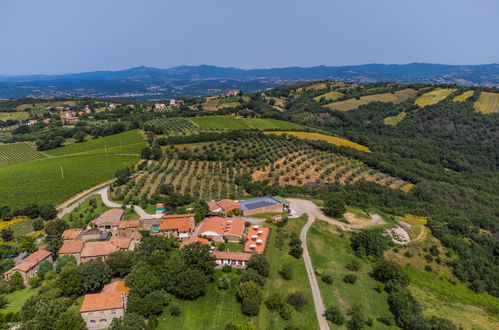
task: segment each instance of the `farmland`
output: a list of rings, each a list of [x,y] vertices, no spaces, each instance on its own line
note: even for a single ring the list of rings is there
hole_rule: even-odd
[[[455,102],[463,102],[467,100],[469,98],[474,94],[474,91],[472,90],[468,90],[461,94],[454,97],[452,101]]]
[[[60,156],[80,153],[99,152],[107,152],[105,151],[116,153],[134,153],[138,154],[145,145],[145,139],[138,130],[133,130],[122,133],[90,140],[85,142],[72,144],[59,148],[50,150],[45,153],[55,156]]]
[[[181,134],[195,130],[200,128],[189,119],[181,118],[175,118],[159,118],[148,121],[144,123],[144,129],[147,131],[151,131],[157,134],[161,134],[176,135]]]
[[[455,89],[443,88],[435,88],[435,89],[424,94],[420,96],[416,99],[415,104],[421,107],[437,104],[439,102],[443,100],[449,95],[455,91]]]
[[[387,296],[385,292],[379,293],[375,289],[378,282],[370,277],[371,265],[363,259],[356,257],[350,246],[348,237],[349,233],[340,233],[329,224],[324,222],[315,222],[310,229],[307,242],[311,259],[315,270],[320,272],[325,275],[329,275],[334,279],[331,285],[324,283],[319,277],[317,278],[325,306],[339,306],[344,314],[349,307],[356,304],[360,304],[366,315],[374,320],[383,315],[390,315],[387,302]],[[353,273],[357,276],[357,280],[354,285],[348,284],[343,281],[344,276]],[[360,265],[359,271],[355,272],[349,271],[345,266],[354,260]],[[374,321],[374,329],[394,329],[397,327],[390,327],[383,324],[378,321]],[[333,327],[343,329],[347,327],[339,327]]]
[[[358,99],[355,98],[342,101],[334,102],[327,105],[327,107],[334,110],[345,111],[353,110],[357,108],[362,105],[368,104],[372,102],[390,102],[396,104],[403,102],[416,95],[416,91],[413,89],[405,89],[391,93],[387,93],[363,96]]]
[[[240,105],[241,105],[241,101],[247,101],[250,99],[246,96],[238,97],[239,96],[236,97],[218,98],[211,100],[207,101],[203,104],[203,108],[206,110],[210,111],[214,111],[222,109],[228,107],[236,107]]]
[[[394,116],[391,116],[384,118],[384,123],[387,125],[394,126],[396,125],[406,117],[407,113],[405,112],[400,112],[400,113]]]
[[[128,156],[91,154],[85,155],[46,158],[0,169],[0,198],[5,205],[23,207],[28,203],[35,203],[39,204],[48,203],[58,204],[77,193],[113,177],[116,170],[131,166],[138,160],[138,156]],[[64,179],[61,174],[61,167],[64,173]]]
[[[335,145],[348,147],[353,148],[357,150],[366,152],[370,152],[369,148],[354,142],[347,139],[318,133],[307,132],[279,131],[272,131],[267,134],[286,134],[298,137],[298,138],[312,140],[319,140],[327,142]]]
[[[236,198],[244,196],[244,189],[235,183],[235,177],[247,174],[257,181],[268,180],[271,184],[290,185],[324,184],[338,181],[343,185],[362,180],[370,181],[396,189],[406,190],[412,187],[409,183],[382,173],[369,167],[360,161],[335,154],[314,149],[298,140],[288,140],[270,135],[265,138],[246,138],[178,146],[167,150],[163,159],[150,165],[144,173],[136,177],[124,186],[118,187],[113,192],[115,199],[132,201],[136,204],[152,197],[160,183],[171,183],[177,192],[199,197],[205,200],[229,198]]]
[[[17,143],[7,144],[0,144],[0,168],[6,167],[25,162],[42,158],[46,157],[36,150],[32,144],[21,142]]]
[[[22,121],[28,119],[29,117],[29,113],[25,111],[19,111],[15,112],[0,112],[0,119],[1,121],[14,120]]]
[[[486,114],[494,113],[499,112],[499,94],[497,93],[483,92],[482,91],[478,99],[475,103],[474,106],[475,110],[481,113]]]
[[[259,129],[263,130],[268,129],[301,129],[300,125],[290,122],[272,119],[252,118],[238,118],[234,116],[227,115],[205,116],[191,118],[191,120],[201,128],[206,129]]]
[[[322,99],[324,99],[331,102],[336,100],[339,98],[344,96],[344,93],[339,92],[335,91],[331,91],[321,95],[314,97],[314,100],[319,101]]]

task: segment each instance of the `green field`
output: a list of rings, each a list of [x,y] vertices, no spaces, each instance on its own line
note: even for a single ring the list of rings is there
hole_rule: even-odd
[[[336,100],[339,98],[344,96],[344,93],[339,92],[335,91],[331,91],[321,95],[314,97],[314,100],[319,101],[323,98],[326,100],[331,102]]]
[[[350,246],[348,237],[348,233],[339,234],[330,224],[320,221],[314,223],[309,231],[307,241],[310,255],[315,269],[320,269],[326,274],[333,276],[333,283],[329,285],[325,283],[318,277],[319,285],[325,306],[338,306],[346,313],[347,309],[354,304],[360,304],[366,316],[375,319],[373,329],[396,329],[396,327],[389,327],[377,321],[376,320],[380,315],[390,315],[387,302],[387,297],[386,293],[380,293],[375,290],[378,282],[370,277],[371,265],[366,261],[355,256]],[[351,272],[344,266],[353,260],[355,260],[362,266],[358,272]],[[343,282],[343,277],[348,274],[357,274],[357,280],[354,285]],[[334,329],[347,329],[344,326],[340,327],[334,325]]]
[[[259,129],[263,130],[268,129],[301,129],[300,125],[290,122],[272,119],[252,118],[238,118],[228,115],[217,115],[213,116],[206,116],[190,118],[193,122],[202,128],[207,129]]]
[[[17,164],[26,162],[37,159],[44,158],[45,156],[36,150],[36,148],[31,144],[20,142],[19,143],[5,144],[0,144],[0,168],[10,166]]]
[[[76,194],[97,184],[113,177],[116,170],[134,165],[138,161],[138,156],[126,156],[95,154],[63,157],[53,157],[16,165],[0,169],[0,199],[4,205],[22,207],[29,203],[35,203],[39,204],[48,203],[58,204]],[[64,180],[61,175],[61,167],[64,173]]]
[[[452,101],[455,102],[461,102],[465,101],[474,94],[474,90],[468,90],[461,94],[454,97]]]
[[[254,323],[257,329],[283,329],[285,325],[290,324],[296,325],[301,329],[318,329],[311,293],[304,264],[302,259],[297,260],[287,254],[287,245],[282,251],[275,246],[274,226],[273,231],[265,253],[271,264],[271,273],[267,279],[265,289],[266,296],[278,291],[285,295],[298,290],[304,292],[309,302],[300,312],[294,311],[292,319],[288,321],[283,320],[277,313],[270,312],[263,303],[258,316],[250,318],[242,314],[240,310],[240,304],[236,299],[236,291],[240,276],[233,271],[229,273],[231,284],[229,290],[219,290],[216,286],[216,281],[210,285],[206,295],[194,301],[179,300],[173,297],[173,303],[180,304],[183,313],[178,317],[171,316],[168,310],[160,317],[159,329],[223,329],[227,323],[238,323],[250,320]],[[280,266],[285,263],[290,263],[294,270],[294,279],[287,281],[283,280],[277,272]],[[291,220],[286,228],[289,232],[293,231],[298,232],[305,223],[305,218]],[[221,276],[221,272],[217,270],[217,278]]]
[[[0,112],[0,120],[4,121],[9,120],[16,120],[21,121],[25,120],[29,118],[29,113],[25,111],[18,111],[16,112]]]
[[[0,310],[0,314],[13,313],[20,312],[21,308],[28,299],[38,293],[39,289],[30,289],[26,288],[6,295],[5,296],[10,305],[5,308]]]
[[[403,102],[416,95],[417,91],[413,89],[405,89],[391,93],[375,94],[373,95],[363,96],[358,99],[355,98],[342,101],[334,102],[327,105],[327,107],[334,110],[345,111],[353,110],[357,108],[362,105],[368,104],[372,102],[390,102],[396,104]]]
[[[481,92],[481,93],[477,101],[475,102],[474,107],[477,111],[486,114],[494,113],[499,112],[499,93]]]
[[[420,96],[416,99],[415,104],[421,107],[437,104],[439,102],[443,100],[449,95],[455,91],[457,89],[439,88],[435,88],[435,89]]]
[[[405,112],[400,112],[400,113],[394,116],[391,116],[384,118],[384,124],[392,126],[394,126],[396,125],[406,117],[407,113]]]
[[[141,133],[137,130],[133,130],[109,136],[99,138],[79,143],[72,144],[59,148],[50,150],[45,153],[55,156],[67,155],[72,154],[93,152],[91,153],[99,152],[106,153],[106,149],[108,153],[122,153],[126,154],[133,153],[138,154],[146,143],[145,139]]]

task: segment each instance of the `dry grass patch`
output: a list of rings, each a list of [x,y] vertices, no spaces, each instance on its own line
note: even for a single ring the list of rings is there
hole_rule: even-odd
[[[363,96],[358,99],[350,99],[342,101],[334,102],[327,105],[327,107],[334,110],[345,111],[353,110],[357,108],[362,105],[368,104],[372,102],[390,102],[396,104],[403,102],[416,95],[417,91],[413,89],[405,89],[391,93],[387,93]]]
[[[477,111],[484,114],[488,114],[492,113],[499,112],[499,94],[497,93],[483,92],[482,91],[477,101],[475,102],[474,107]]]
[[[275,131],[273,132],[265,132],[265,134],[286,134],[298,137],[298,138],[312,140],[319,140],[327,142],[335,145],[348,147],[353,148],[357,150],[367,152],[371,152],[369,148],[360,144],[354,142],[347,139],[332,136],[318,133],[308,132],[283,131]]]
[[[407,113],[405,112],[400,112],[400,113],[394,116],[391,116],[384,118],[384,124],[392,126],[395,126],[406,117]]]
[[[455,102],[461,102],[465,101],[474,94],[474,92],[473,90],[469,90],[459,95],[454,97],[452,101]]]
[[[344,96],[346,94],[339,92],[335,91],[331,91],[321,95],[314,97],[314,100],[319,101],[323,98],[328,101],[334,101]]]
[[[449,95],[455,91],[456,89],[441,88],[437,88],[420,96],[416,99],[415,104],[421,107],[425,107],[425,106],[437,104],[439,102],[443,100]]]

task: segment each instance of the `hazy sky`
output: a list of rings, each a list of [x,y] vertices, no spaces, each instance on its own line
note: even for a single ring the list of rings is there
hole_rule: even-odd
[[[269,67],[360,64],[371,63],[397,63],[424,62],[454,64],[481,64],[499,62],[499,0],[493,0],[298,0],[0,0],[0,75],[46,73],[50,74],[102,70],[117,70],[141,65],[164,68],[179,65],[192,65],[205,64],[246,68]]]

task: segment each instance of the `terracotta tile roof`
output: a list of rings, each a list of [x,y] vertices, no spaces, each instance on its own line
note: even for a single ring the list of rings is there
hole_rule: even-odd
[[[226,210],[232,208],[239,208],[239,204],[237,203],[233,200],[227,199],[225,199],[218,202],[217,203],[219,206]]]
[[[119,221],[118,227],[119,229],[134,228],[138,228],[140,225],[140,220],[125,220],[123,221]]]
[[[59,254],[72,254],[79,253],[83,250],[84,242],[82,241],[65,241],[59,251]]]
[[[123,293],[128,294],[129,290],[129,288],[125,285],[125,281],[121,280],[117,280],[110,283],[106,284],[103,288],[101,292],[104,293]]]
[[[109,243],[116,246],[120,249],[128,249],[131,243],[131,239],[130,238],[122,237],[117,237],[119,238],[114,238],[109,241]]]
[[[98,242],[89,242],[85,243],[81,253],[81,257],[91,257],[106,256],[114,252],[119,250],[119,247],[109,241],[100,241]]]
[[[221,210],[221,208],[216,201],[210,201],[206,204],[208,204],[208,209],[212,212],[216,212]]]
[[[186,239],[182,242],[180,246],[181,248],[187,245],[192,244],[198,242],[199,242],[203,244],[209,244],[209,241],[206,239],[200,237],[194,236],[193,236]]]
[[[162,231],[175,230],[179,232],[186,232],[191,230],[192,228],[192,220],[188,218],[176,218],[172,219],[164,219],[159,226],[159,230]]]
[[[8,271],[5,273],[12,273],[18,270],[21,271],[26,272],[28,271],[37,265],[42,261],[48,258],[51,254],[49,251],[43,250],[38,250],[30,255],[24,259],[18,264]]]
[[[263,253],[265,249],[267,239],[269,232],[268,228],[255,225],[256,226],[251,226],[248,232],[247,236],[247,240],[245,244],[244,251],[248,252],[259,253]]]
[[[121,209],[111,209],[106,211],[100,216],[96,219],[96,224],[99,226],[110,223],[110,224],[114,225],[118,225],[119,222],[123,216],[125,210]]]
[[[107,293],[88,294],[84,296],[83,302],[79,312],[86,312],[103,310],[124,308],[124,304],[123,299],[121,293],[111,292],[113,293],[105,292]]]
[[[200,234],[203,235],[208,232],[213,232],[221,236],[223,235],[224,229],[226,222],[225,218],[219,217],[213,217],[209,218],[205,218],[203,222],[199,231]]]
[[[212,254],[214,255],[216,259],[234,260],[238,260],[247,261],[251,258],[251,253],[241,252],[232,252],[220,251],[216,251]]]
[[[170,215],[165,215],[164,214],[163,219],[167,219],[184,218],[190,218],[195,217],[195,214],[172,214]]]
[[[231,221],[227,221],[225,226],[224,229],[223,235],[230,235],[235,236],[242,237],[244,230],[245,225],[245,221],[241,218],[237,218]]]
[[[75,229],[68,229],[63,232],[62,237],[65,240],[74,240],[82,231],[83,230],[77,228]]]

